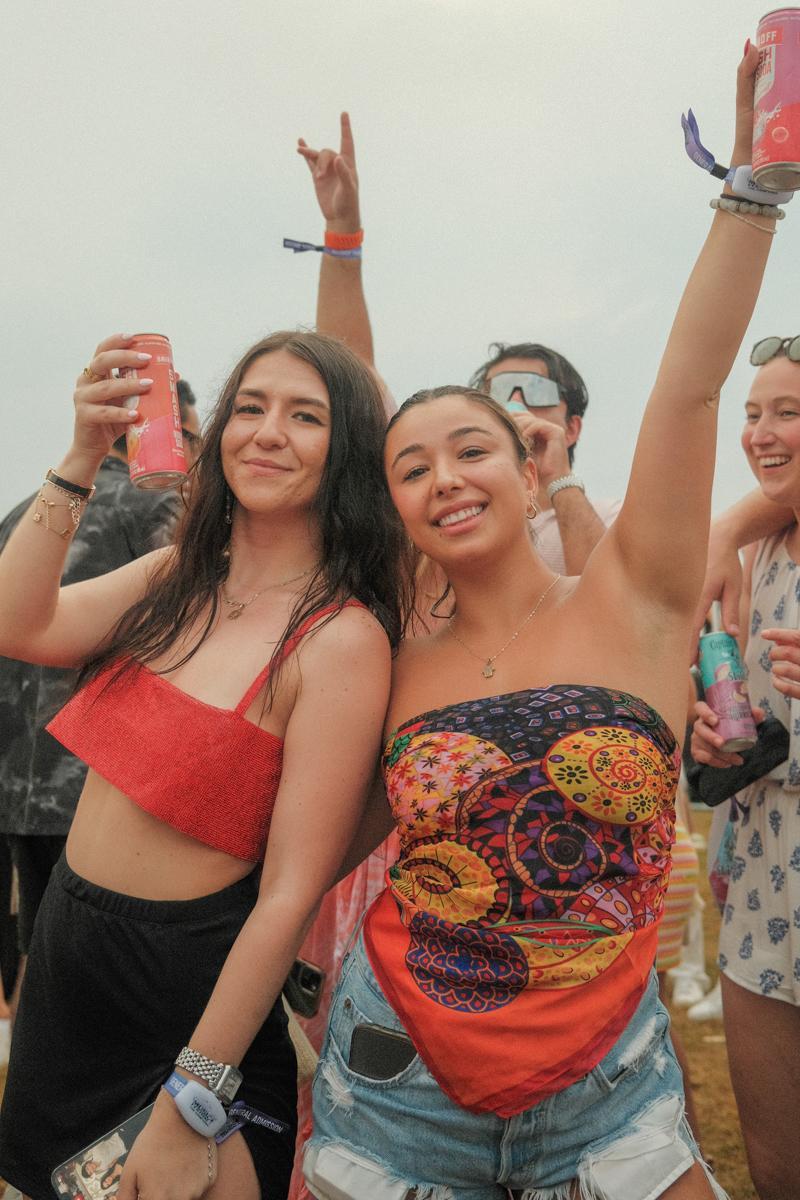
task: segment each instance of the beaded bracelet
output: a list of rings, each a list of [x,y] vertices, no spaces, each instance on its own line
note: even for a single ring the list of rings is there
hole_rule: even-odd
[[[785,219],[785,211],[775,205],[760,204],[724,195],[710,200],[710,207],[734,214],[742,214],[759,215],[779,220]]]

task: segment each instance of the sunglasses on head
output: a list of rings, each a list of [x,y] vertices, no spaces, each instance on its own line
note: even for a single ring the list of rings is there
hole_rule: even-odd
[[[763,365],[779,354],[785,352],[786,357],[793,362],[800,362],[800,335],[788,338],[770,337],[761,340],[754,345],[750,355],[750,363],[755,366]]]
[[[532,372],[502,372],[493,376],[489,382],[489,395],[510,412],[522,413],[539,408],[558,406],[561,398],[557,384],[551,379]]]

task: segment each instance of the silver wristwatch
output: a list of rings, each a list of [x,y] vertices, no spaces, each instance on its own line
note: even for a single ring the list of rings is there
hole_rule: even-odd
[[[202,1079],[207,1085],[210,1091],[225,1105],[231,1104],[241,1084],[243,1077],[241,1072],[236,1067],[209,1059],[188,1047],[183,1047],[174,1063],[176,1067],[181,1068]]]

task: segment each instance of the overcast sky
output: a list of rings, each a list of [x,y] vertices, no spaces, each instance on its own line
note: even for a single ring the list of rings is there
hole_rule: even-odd
[[[711,218],[708,202],[719,186],[684,157],[679,114],[692,104],[706,145],[727,163],[732,140],[734,69],[765,5],[613,0],[241,0],[73,1],[63,5],[28,0],[3,7],[0,71],[3,218],[0,222],[3,358],[1,512],[29,493],[70,444],[72,383],[100,338],[114,331],[158,330],[171,336],[178,370],[191,382],[205,411],[239,352],[266,331],[313,323],[318,257],[284,251],[282,237],[318,240],[322,229],[307,169],[293,149],[300,134],[316,147],[337,138],[340,108],[352,114],[362,183],[366,280],[379,366],[398,399],[423,386],[466,380],[494,339],[542,341],[564,352],[585,375],[591,399],[576,464],[597,496],[623,493],[635,434],[681,289]],[[783,224],[746,347],[760,335],[798,333],[797,279],[799,206]],[[723,507],[752,485],[738,441],[751,369],[743,352],[724,392],[715,508]]]

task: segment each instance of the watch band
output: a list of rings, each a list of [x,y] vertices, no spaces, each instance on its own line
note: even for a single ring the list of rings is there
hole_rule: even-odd
[[[552,500],[553,496],[560,491],[569,488],[576,488],[585,493],[585,488],[583,480],[575,474],[569,474],[558,478],[550,483],[546,489],[548,498]]]
[[[183,1069],[205,1081],[210,1089],[223,1103],[228,1104],[233,1100],[243,1079],[242,1073],[234,1066],[214,1061],[187,1046],[182,1048],[175,1062],[175,1066]]]

